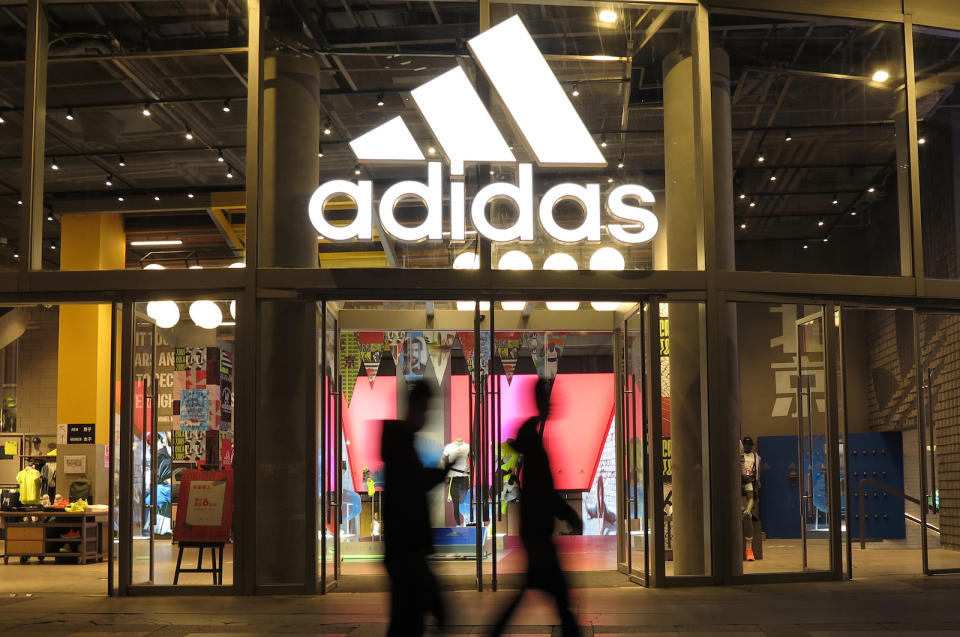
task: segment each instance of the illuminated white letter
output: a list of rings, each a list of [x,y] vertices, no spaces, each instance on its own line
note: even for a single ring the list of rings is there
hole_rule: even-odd
[[[539,214],[540,224],[549,235],[562,242],[571,243],[583,240],[594,241],[600,241],[600,196],[598,184],[590,184],[585,187],[568,183],[563,183],[550,188],[542,197],[539,207]],[[562,228],[554,219],[554,208],[556,203],[563,200],[577,201],[585,211],[585,218],[582,224],[577,228],[572,229]]]
[[[372,182],[365,180],[360,181],[356,184],[345,180],[334,180],[322,184],[311,197],[308,206],[309,218],[320,235],[331,240],[338,241],[349,240],[355,238],[366,240],[372,239]],[[328,200],[338,196],[347,196],[357,204],[357,216],[353,221],[344,226],[336,226],[329,223],[325,218],[324,209]]]
[[[439,162],[428,162],[428,184],[412,181],[399,182],[388,188],[381,198],[379,208],[380,221],[384,230],[398,240],[414,242],[426,238],[437,240],[442,238],[442,200],[441,167]],[[427,214],[424,222],[414,227],[407,227],[397,221],[394,213],[396,204],[402,197],[412,196],[420,199],[426,206]]]
[[[465,199],[464,190],[465,186],[462,181],[451,181],[450,207],[451,213],[451,241],[465,241]]]
[[[531,164],[521,163],[519,167],[519,187],[511,184],[500,182],[487,185],[479,191],[472,202],[471,215],[474,225],[480,234],[492,241],[506,242],[518,239],[522,241],[533,241],[532,168]],[[486,216],[486,206],[488,202],[493,202],[504,199],[513,200],[518,210],[518,219],[510,228],[497,228],[490,223]]]
[[[629,204],[622,200],[627,197],[636,198],[643,203],[655,203],[654,195],[646,188],[638,185],[628,184],[619,186],[610,192],[607,204],[611,213],[616,217],[641,224],[642,228],[639,233],[627,232],[622,224],[608,224],[608,230],[615,239],[625,243],[642,243],[650,241],[658,231],[658,221],[656,216],[648,209]]]

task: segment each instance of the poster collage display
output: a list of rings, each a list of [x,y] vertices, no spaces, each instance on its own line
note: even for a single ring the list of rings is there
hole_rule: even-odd
[[[361,370],[372,387],[375,382],[383,355],[388,352],[399,371],[408,382],[420,381],[426,376],[434,378],[438,384],[442,384],[453,350],[459,344],[472,380],[475,368],[475,333],[470,331],[417,330],[413,331],[341,331],[339,337],[339,371],[343,384],[343,394],[349,406]],[[492,340],[489,332],[480,332],[479,361],[481,373],[486,374],[490,372],[491,353],[495,351],[508,383],[512,380],[521,352],[527,351],[540,377],[550,379],[556,377],[558,362],[566,341],[566,332],[543,333],[512,331],[497,331]]]

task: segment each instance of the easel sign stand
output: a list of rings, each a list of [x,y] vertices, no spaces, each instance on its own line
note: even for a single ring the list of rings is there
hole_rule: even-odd
[[[179,544],[179,550],[173,584],[177,586],[180,573],[212,573],[214,585],[223,584],[223,556],[224,546],[230,539],[233,502],[233,473],[231,468],[213,468],[189,470],[182,473],[180,497],[173,540]],[[198,560],[196,569],[180,568],[185,548],[198,548]],[[205,548],[211,549],[212,568],[202,568],[202,556]]]

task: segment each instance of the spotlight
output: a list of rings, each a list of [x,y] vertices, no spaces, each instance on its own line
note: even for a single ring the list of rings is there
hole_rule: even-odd
[[[226,113],[230,112],[231,108],[230,99],[225,99],[222,106],[222,111]]]
[[[144,117],[150,117],[152,114],[150,108],[150,104],[148,103],[144,103],[141,113]]]
[[[154,195],[153,199],[155,200],[153,201],[160,201],[160,199],[159,195]]]
[[[354,170],[354,174],[358,176],[361,174],[361,170],[359,165],[355,165]]]
[[[624,156],[625,155],[621,154],[618,161],[617,168],[621,170],[624,166]]]
[[[56,244],[53,242],[51,242],[49,246],[50,250],[56,250],[57,248]]]
[[[232,167],[228,165],[226,172],[226,178],[229,179],[233,179],[234,177],[233,170],[232,172]]]
[[[855,217],[856,215],[857,217],[857,211],[854,209],[850,211],[850,215]]]
[[[436,151],[435,147],[431,146],[429,147],[428,148],[428,154],[432,155],[436,154],[437,151]]]
[[[19,205],[23,205],[23,201],[22,198],[18,198],[17,203]]]
[[[823,218],[819,218],[817,222],[817,226],[819,227],[823,227],[825,223],[824,219]]]
[[[117,198],[118,202],[124,202],[125,200],[125,198],[121,195],[120,194]]]
[[[321,144],[318,148],[318,155],[317,153],[318,158],[322,158],[324,156],[324,152]]]
[[[123,167],[127,166],[126,165],[125,161],[123,156],[118,156],[118,166]]]
[[[377,106],[379,107],[383,107],[384,105],[384,96],[383,92],[379,92],[377,96]]]
[[[75,119],[72,107],[68,107],[68,108],[65,115],[65,119],[69,121],[73,121]]]
[[[770,181],[777,181],[777,177],[775,173],[773,174],[771,174],[769,178]]]
[[[875,188],[874,186],[870,186],[867,190],[868,193],[874,193],[876,189]]]
[[[19,259],[20,254],[15,252],[13,255],[14,260],[15,259]]]
[[[759,151],[756,157],[756,162],[759,163],[764,163],[766,158],[765,159],[765,155],[762,150],[760,151]]]
[[[59,166],[55,157],[51,160],[50,168],[55,171],[59,170]]]
[[[834,194],[832,198],[831,203],[833,205],[838,205],[839,201],[838,200],[838,195]]]
[[[607,180],[608,183],[613,183],[613,181],[614,181],[612,177],[609,177]]]
[[[876,71],[875,71],[872,77],[872,81],[879,83],[886,82],[889,78],[889,73],[885,70],[881,69]]]
[[[572,90],[571,95],[574,97],[578,97],[580,94],[579,90],[578,85],[579,84],[575,83]]]
[[[756,201],[751,201],[748,206],[752,208],[757,206]]]
[[[186,140],[190,141],[194,139],[194,136],[191,129],[188,127],[185,132],[184,136]]]
[[[784,140],[785,142],[789,142],[793,139],[790,131],[788,129],[785,133]]]
[[[746,222],[742,222],[740,225],[740,229],[742,230],[746,230],[747,226]]]
[[[111,187],[113,184],[113,178],[112,174],[108,174],[104,182],[106,186]]]
[[[829,236],[827,236],[823,238],[823,242],[825,243],[828,243],[829,241]]]
[[[607,142],[605,136],[606,135],[601,135],[600,140],[600,147],[602,148],[606,148],[607,146]]]
[[[192,193],[187,193],[187,198],[192,199],[194,198],[194,194]]]
[[[741,200],[745,200],[747,196],[746,193],[742,192],[741,192],[739,196],[740,201]]]
[[[809,247],[808,243],[806,242],[804,242],[802,246],[804,250],[807,250]]]
[[[489,172],[490,176],[494,176],[495,175],[495,171],[491,169]]]
[[[46,219],[48,222],[52,222],[54,221],[54,217],[51,215],[47,215]]]
[[[922,145],[926,143],[926,141],[925,137],[920,137],[918,140],[918,144]]]
[[[222,149],[218,149],[217,160],[217,162],[222,163],[225,161],[222,151]]]
[[[0,111],[0,125],[5,124],[5,119],[3,116],[5,112],[4,111]]]
[[[608,9],[603,9],[598,14],[598,19],[602,22],[608,24],[612,24],[617,22],[618,15],[615,11]]]
[[[323,134],[326,135],[331,135],[332,131],[332,124],[329,119],[324,122],[323,129]]]

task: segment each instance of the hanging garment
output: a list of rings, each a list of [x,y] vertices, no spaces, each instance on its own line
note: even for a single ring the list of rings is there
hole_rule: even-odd
[[[41,496],[41,473],[31,466],[27,466],[17,474],[16,479],[20,492],[20,500],[21,504],[39,504]]]

